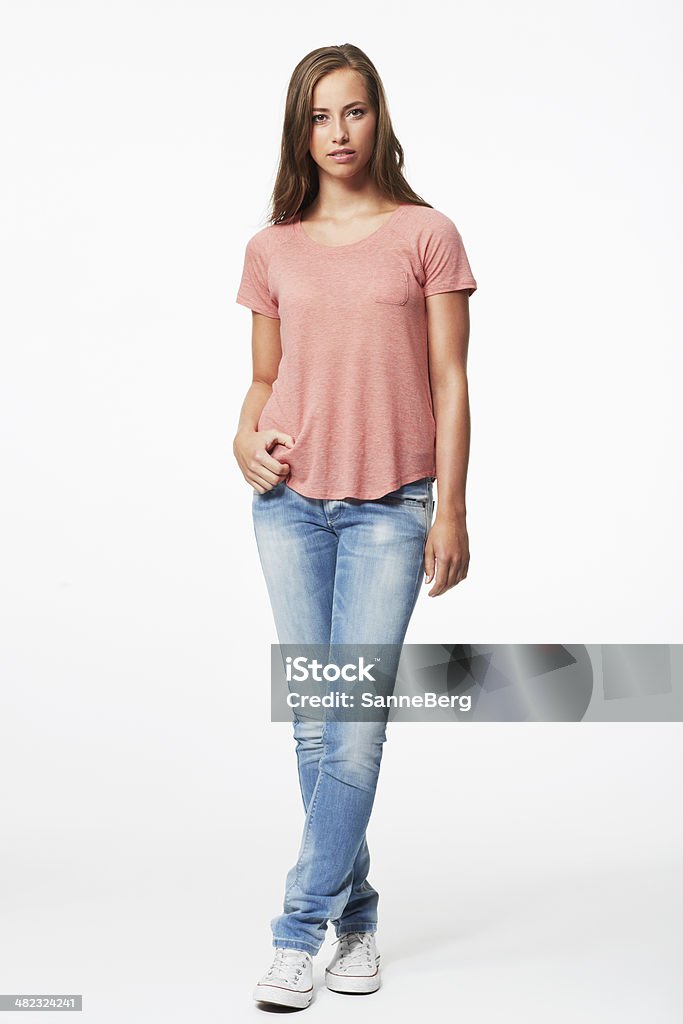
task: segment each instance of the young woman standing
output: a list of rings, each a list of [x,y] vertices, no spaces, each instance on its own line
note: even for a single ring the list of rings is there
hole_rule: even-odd
[[[470,426],[466,363],[469,334],[468,298],[477,288],[457,226],[413,192],[403,175],[403,152],[391,125],[382,83],[372,61],[354,45],[346,44],[312,50],[295,68],[288,88],[281,151],[269,224],[248,241],[237,301],[252,310],[253,380],[243,404],[232,450],[245,480],[251,487],[254,530],[280,644],[361,644],[402,645],[424,575],[431,597],[441,595],[466,577],[469,561],[465,498]],[[334,925],[339,944],[325,975],[328,987],[339,992],[374,992],[380,985],[376,940],[378,893],[368,880],[370,862],[366,832],[374,800],[386,730],[384,721],[314,720],[294,712],[293,726],[305,820],[298,860],[287,875],[283,912],[271,921],[275,958],[253,993],[257,1000],[303,1009],[313,998],[312,959],[323,943],[328,921]],[[438,508],[434,519],[433,480],[438,479]]]

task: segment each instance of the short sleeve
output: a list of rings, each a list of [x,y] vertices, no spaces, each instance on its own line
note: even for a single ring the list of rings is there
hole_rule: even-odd
[[[470,296],[477,288],[477,283],[473,276],[461,235],[453,221],[442,214],[431,227],[423,258],[423,266],[425,277],[423,289],[425,297],[439,293],[467,289]]]
[[[236,298],[236,302],[257,312],[273,318],[279,318],[279,311],[278,304],[270,293],[268,282],[268,267],[262,239],[260,233],[250,239],[246,247],[242,275]]]

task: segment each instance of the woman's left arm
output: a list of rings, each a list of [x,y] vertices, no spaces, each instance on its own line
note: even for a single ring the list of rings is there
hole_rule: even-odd
[[[470,559],[466,519],[466,502],[465,495],[470,443],[470,411],[466,368],[469,337],[469,295],[467,289],[435,294],[426,298],[430,381],[436,425],[436,468],[438,495],[436,515],[425,545],[425,585],[437,578],[427,596],[439,596],[466,578]]]

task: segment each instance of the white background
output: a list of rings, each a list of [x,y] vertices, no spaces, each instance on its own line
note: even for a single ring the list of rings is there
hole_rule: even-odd
[[[252,533],[250,493],[230,450],[250,372],[250,314],[235,301],[246,240],[264,224],[277,163],[286,82],[299,59],[316,46],[349,41],[366,50],[382,75],[411,187],[459,225],[479,288],[471,300],[470,387],[473,425],[467,508],[472,558],[468,580],[437,600],[421,595],[407,638],[411,642],[680,643],[681,271],[680,11],[673,4],[597,3],[342,5],[189,3],[3,1],[0,6],[1,465],[1,993],[82,993],[89,1020],[104,1022],[256,1019],[250,989],[271,958],[269,919],[279,912],[286,870],[295,858],[303,818],[289,727],[268,722],[269,644],[277,640]],[[671,1021],[680,1019],[681,748],[680,724],[404,725],[391,729],[369,839],[380,902],[384,987],[376,996],[352,1000],[320,989],[310,1011],[334,1019],[443,1008],[469,1021]],[[330,951],[315,960],[319,979]]]

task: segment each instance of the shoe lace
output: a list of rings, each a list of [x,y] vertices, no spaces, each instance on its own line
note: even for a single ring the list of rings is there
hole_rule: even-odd
[[[280,947],[276,949],[273,962],[266,975],[267,980],[280,980],[289,985],[297,985],[302,975],[307,962],[307,954],[301,950]]]
[[[373,966],[371,954],[371,932],[350,932],[342,934],[336,941],[340,944],[340,950],[344,967],[355,967],[367,965]]]

